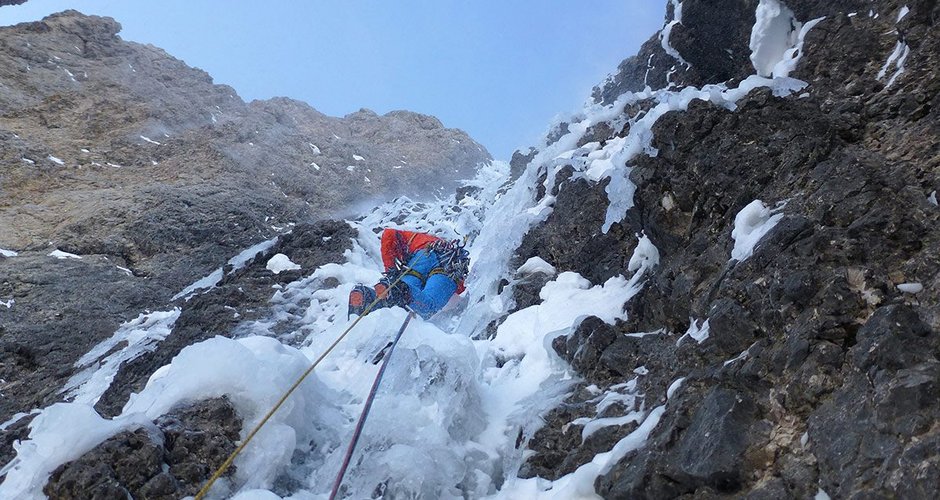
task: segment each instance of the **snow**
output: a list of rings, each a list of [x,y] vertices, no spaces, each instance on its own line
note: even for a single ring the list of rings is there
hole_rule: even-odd
[[[700,344],[709,338],[710,332],[709,321],[708,319],[704,320],[701,324],[693,318],[690,318],[690,325],[686,333],[677,340],[676,344],[677,346],[681,344],[685,338],[690,337]]]
[[[35,161],[32,160],[24,157],[20,159],[22,160],[22,161],[29,164],[35,164]]]
[[[520,275],[541,274],[552,276],[557,274],[556,268],[538,256],[530,258],[522,265],[517,269],[516,274]]]
[[[895,70],[884,87],[886,88],[891,87],[899,76],[903,73],[905,61],[909,54],[910,50],[909,46],[902,41],[898,41],[894,49],[877,75],[877,80],[883,80],[886,76],[889,69],[893,65]]]
[[[773,214],[771,210],[760,200],[755,200],[746,206],[736,215],[732,235],[734,246],[731,253],[731,260],[743,261],[752,256],[755,248],[763,236],[770,232],[773,228],[783,217],[782,213]]]
[[[628,264],[628,270],[632,272],[638,271],[642,268],[651,268],[659,264],[660,256],[658,249],[652,243],[648,237],[644,234],[639,238],[638,243]]]
[[[310,165],[312,167],[316,170],[319,171],[321,168],[317,163],[313,162],[311,162]]]
[[[8,250],[0,248],[0,254],[4,257],[14,257],[18,256],[18,252],[12,250]]]
[[[831,500],[831,497],[821,488],[819,488],[815,496],[814,495],[814,500]]]
[[[280,272],[292,270],[297,270],[301,269],[301,266],[293,262],[285,254],[279,253],[271,257],[267,263],[266,268],[275,274],[279,274]]]
[[[354,160],[359,161],[364,161],[365,159],[364,157],[357,155],[354,154],[353,157]]]
[[[54,257],[61,260],[64,259],[82,259],[82,257],[78,255],[70,253],[65,252],[57,249],[48,254],[48,256]]]
[[[937,193],[938,192],[935,191],[931,192],[927,199],[928,202],[935,206],[938,206]]]
[[[47,159],[59,165],[63,165],[64,161],[61,159],[52,155],[48,155]]]
[[[750,59],[758,75],[766,77],[772,76],[776,65],[783,60],[786,52],[796,45],[800,27],[793,12],[787,7],[777,0],[760,0],[755,13],[756,20],[751,32],[749,47],[751,51]]]
[[[915,294],[920,293],[924,288],[921,283],[903,283],[896,286],[901,291],[906,293]]]
[[[356,171],[355,170],[356,167],[352,165],[348,165],[350,166],[346,166],[346,170],[350,172]]]
[[[321,150],[317,146],[312,143],[308,143],[311,149],[313,154],[317,155],[321,154]]]
[[[13,304],[15,303],[15,299],[10,298],[12,299],[10,299],[6,301],[0,301],[0,306],[6,307],[7,309],[12,308]]]
[[[157,141],[151,139],[145,136],[141,135],[139,137],[146,142],[152,144],[157,145],[161,145],[161,143]]]
[[[172,310],[139,315],[136,319],[126,322],[109,338],[94,347],[74,364],[78,372],[67,381],[62,391],[68,401],[83,403],[94,406],[111,384],[120,366],[156,349],[158,343],[166,338],[171,332],[174,324],[181,312],[178,307]],[[112,352],[120,344],[127,344],[122,349]]]

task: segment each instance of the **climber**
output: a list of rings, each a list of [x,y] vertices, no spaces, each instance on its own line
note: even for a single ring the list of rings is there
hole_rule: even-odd
[[[463,282],[468,271],[469,257],[463,243],[458,240],[449,241],[430,234],[385,228],[381,237],[381,252],[385,270],[383,278],[373,288],[359,283],[350,293],[348,314],[361,315],[372,302],[378,298],[375,308],[399,306],[407,308],[427,319],[445,306],[453,295],[462,293],[464,289]]]

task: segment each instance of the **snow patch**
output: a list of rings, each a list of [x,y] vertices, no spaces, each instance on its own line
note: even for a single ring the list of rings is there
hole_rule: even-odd
[[[935,206],[938,206],[937,193],[937,191],[932,191],[934,192],[931,192],[927,199],[928,202]]]
[[[915,294],[920,293],[924,288],[921,283],[905,283],[897,285],[897,288],[901,291],[906,293]]]
[[[285,271],[301,269],[301,266],[293,262],[285,254],[279,253],[271,257],[267,263],[266,268],[275,274]]]
[[[783,217],[783,213],[772,214],[771,210],[760,200],[755,200],[746,206],[736,215],[732,237],[734,244],[731,254],[731,260],[743,261],[753,255],[755,247],[763,236],[767,234]]]
[[[10,299],[6,301],[0,301],[0,306],[5,307],[8,309],[12,307],[15,302],[15,299],[10,298],[12,299]]]
[[[701,324],[693,318],[690,318],[690,326],[685,334],[677,340],[676,345],[679,346],[686,337],[690,337],[700,344],[709,338],[710,332],[709,319],[704,320]]]
[[[517,269],[516,274],[520,275],[541,274],[552,276],[557,274],[556,268],[538,256],[530,258],[522,265]]]
[[[879,81],[885,78],[889,69],[894,66],[895,70],[885,85],[885,89],[891,87],[899,76],[903,73],[906,59],[910,53],[910,49],[908,45],[902,41],[898,41],[894,49],[879,72],[876,77]]]
[[[365,159],[364,157],[357,155],[353,155],[353,159],[357,161],[364,161]]]
[[[14,257],[18,256],[18,252],[10,250],[8,250],[0,248],[0,254],[4,257]]]
[[[910,10],[910,8],[906,5],[904,5],[900,10],[896,22],[900,22],[903,18],[909,14]]]
[[[78,255],[70,253],[65,252],[57,249],[48,254],[48,256],[54,257],[61,260],[64,259],[82,259],[82,257]]]
[[[139,137],[146,142],[149,143],[156,145],[161,145],[161,143],[157,141],[151,139],[145,136],[141,135]]]
[[[59,165],[63,165],[64,161],[61,159],[52,155],[48,155],[47,159]]]
[[[635,272],[639,270],[650,269],[658,265],[660,261],[660,255],[658,249],[655,247],[647,236],[644,234],[639,237],[638,243],[628,264],[628,271]]]

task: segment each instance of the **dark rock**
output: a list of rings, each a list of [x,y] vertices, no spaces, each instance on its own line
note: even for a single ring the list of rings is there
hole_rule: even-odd
[[[53,498],[71,499],[96,498],[138,498],[173,499],[195,494],[214,471],[236,447],[242,422],[226,398],[204,401],[175,411],[158,419],[152,428],[121,432],[100,444],[77,460],[62,465],[53,472],[42,492]],[[234,473],[233,467],[226,474]]]

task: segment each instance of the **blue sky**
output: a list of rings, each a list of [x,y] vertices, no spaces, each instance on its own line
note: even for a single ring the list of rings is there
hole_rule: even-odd
[[[579,109],[593,87],[662,26],[666,0],[517,1],[505,0],[432,0],[233,1],[217,2],[174,0],[147,2],[119,0],[30,0],[22,6],[0,7],[0,26],[39,18],[72,7],[89,14],[110,15],[123,24],[122,38],[155,45],[190,64],[208,71],[217,83],[232,85],[244,100],[286,96],[305,101],[322,112],[339,117],[364,107],[382,113],[399,108],[438,116],[446,126],[464,129],[500,159],[508,159],[514,149],[535,143],[555,117]]]

